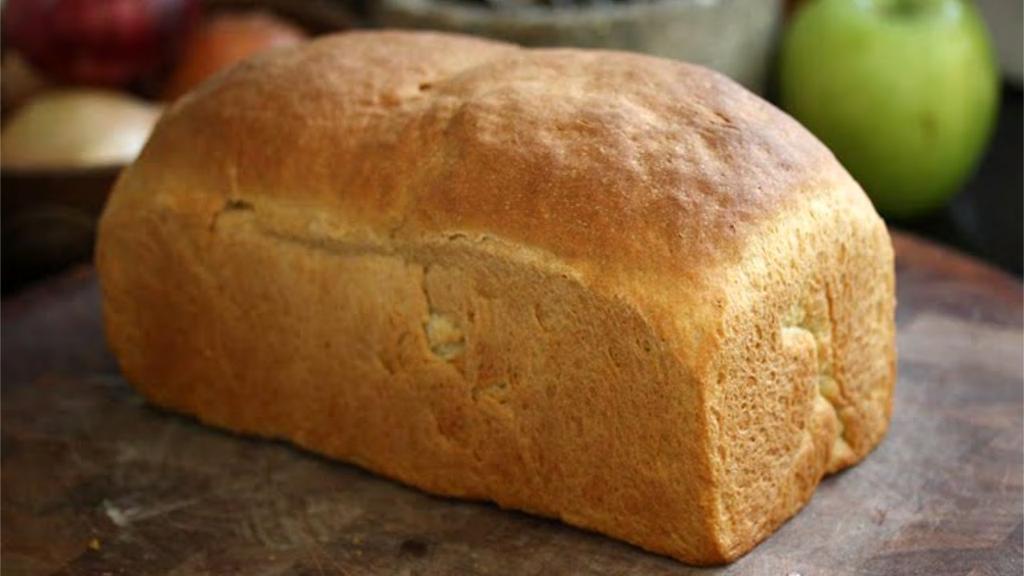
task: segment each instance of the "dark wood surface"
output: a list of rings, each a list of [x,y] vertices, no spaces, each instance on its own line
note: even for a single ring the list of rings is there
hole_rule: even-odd
[[[601,536],[484,504],[440,499],[276,443],[238,437],[198,425],[190,419],[150,408],[124,383],[103,343],[95,276],[86,268],[2,303],[2,574],[142,575],[147,574],[627,574],[922,574],[1021,575],[1024,533],[1022,514],[1022,289],[1015,279],[958,255],[905,236],[897,236],[900,373],[892,428],[882,445],[859,466],[823,482],[810,505],[773,536],[739,562],[717,570],[696,570]]]

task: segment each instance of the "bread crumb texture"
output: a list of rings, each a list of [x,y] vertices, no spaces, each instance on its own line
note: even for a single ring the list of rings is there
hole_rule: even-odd
[[[108,337],[127,378],[153,402],[236,431],[283,439],[438,494],[479,499],[552,517],[699,565],[727,562],[749,550],[804,505],[823,476],[859,461],[879,442],[888,424],[895,373],[893,255],[887,231],[861,190],[820,143],[788,117],[718,74],[694,66],[630,54],[563,49],[527,50],[504,44],[433,33],[359,32],[329,37],[254,59],[221,76],[168,109],[138,161],[121,176],[101,221],[97,252]]]

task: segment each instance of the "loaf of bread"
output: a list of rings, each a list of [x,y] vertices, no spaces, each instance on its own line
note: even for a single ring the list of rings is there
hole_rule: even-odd
[[[137,162],[121,176],[102,218],[97,256],[108,337],[126,378],[154,403],[234,431],[281,439],[434,493],[476,499],[555,518],[694,564],[726,563],[749,550],[805,505],[822,477],[857,462],[879,442],[888,426],[895,375],[893,250],[885,226],[864,194],[823,145],[790,118],[722,76],[692,65],[623,53],[558,49],[532,50],[464,37],[428,33],[362,32],[332,36],[252,60],[218,77],[168,109]]]

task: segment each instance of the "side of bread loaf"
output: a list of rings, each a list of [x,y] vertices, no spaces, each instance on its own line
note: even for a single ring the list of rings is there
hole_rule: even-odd
[[[126,377],[153,402],[233,430],[282,439],[439,494],[475,498],[562,519],[695,564],[728,561],[748,550],[799,509],[824,475],[854,463],[878,443],[887,426],[894,379],[893,260],[887,231],[862,192],[823,147],[792,120],[718,75],[695,67],[636,55],[568,50],[534,50],[439,34],[379,32],[338,35],[243,64],[170,108],[138,161],[120,178],[102,219],[97,250],[108,336]]]

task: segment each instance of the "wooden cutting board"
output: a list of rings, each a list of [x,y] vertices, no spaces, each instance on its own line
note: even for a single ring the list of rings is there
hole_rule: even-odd
[[[4,303],[2,327],[2,574],[262,574],[685,574],[703,572],[598,535],[489,505],[435,498],[359,470],[275,443],[230,435],[145,405],[120,377],[103,341],[95,275],[84,269]],[[749,555],[719,571],[724,574],[923,574],[1022,574],[1022,508],[1022,289],[1018,281],[966,258],[905,236],[897,236],[898,271],[899,377],[893,422],[887,439],[861,465],[823,482],[808,507]]]

